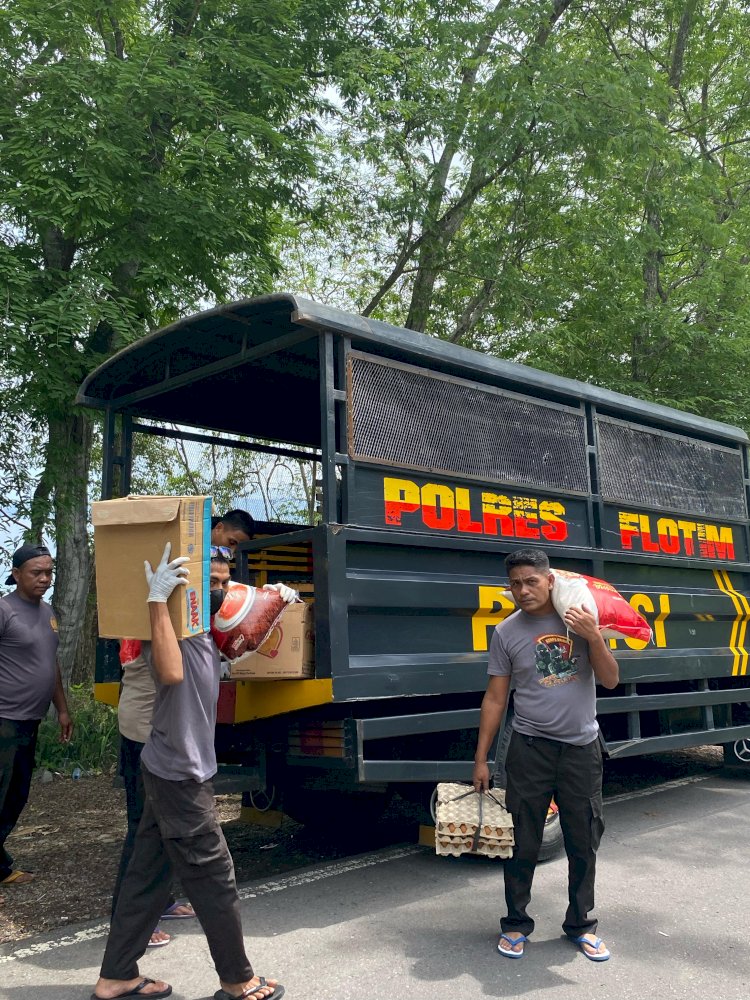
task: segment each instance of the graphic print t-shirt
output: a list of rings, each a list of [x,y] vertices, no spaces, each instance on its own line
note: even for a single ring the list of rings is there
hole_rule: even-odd
[[[520,609],[497,626],[493,634],[490,649],[488,674],[495,676],[511,676],[515,692],[513,728],[524,735],[545,737],[577,745],[586,745],[597,737],[595,680],[588,653],[588,642],[572,633],[568,634],[562,619],[555,613],[544,616],[532,616]]]

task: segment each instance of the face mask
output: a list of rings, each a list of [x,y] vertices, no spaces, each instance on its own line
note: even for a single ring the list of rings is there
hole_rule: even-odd
[[[210,615],[213,616],[218,613],[226,595],[222,589],[210,590]]]

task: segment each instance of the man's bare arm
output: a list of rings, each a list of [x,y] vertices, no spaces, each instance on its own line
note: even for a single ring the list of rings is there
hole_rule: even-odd
[[[507,705],[510,686],[510,676],[491,676],[481,706],[479,730],[472,781],[476,791],[489,788],[490,773],[487,761],[491,746],[499,730]]]
[[[184,678],[182,657],[179,645],[166,604],[149,602],[149,610],[152,636],[151,641],[151,652],[153,668],[159,681],[163,684],[170,685],[181,683]]]
[[[563,616],[564,623],[577,634],[588,641],[590,660],[597,682],[606,688],[611,689],[615,688],[619,682],[619,667],[604,639],[593,616],[587,609],[573,606]]]
[[[157,570],[153,570],[148,561],[143,562],[149,590],[148,601],[151,629],[151,650],[153,667],[158,679],[162,684],[169,685],[181,683],[184,677],[181,652],[167,607],[167,601],[177,586],[186,585],[189,572],[183,564],[188,561],[188,557],[178,557],[170,562],[171,543],[167,542]]]

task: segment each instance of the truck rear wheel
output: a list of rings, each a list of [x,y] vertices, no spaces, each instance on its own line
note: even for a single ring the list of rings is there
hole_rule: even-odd
[[[556,858],[562,853],[564,846],[563,835],[559,815],[557,808],[554,804],[548,812],[538,859],[541,862],[552,860]]]
[[[542,862],[553,860],[562,853],[564,846],[564,840],[557,805],[553,802],[550,807],[545,824],[538,860]],[[436,806],[437,788],[435,788],[430,801],[430,811],[432,823],[436,822],[435,810]]]
[[[724,766],[736,771],[746,771],[750,774],[750,739],[743,739],[732,742],[722,744],[723,750]]]

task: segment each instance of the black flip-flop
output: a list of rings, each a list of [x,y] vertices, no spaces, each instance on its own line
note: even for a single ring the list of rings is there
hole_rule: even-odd
[[[246,1000],[261,989],[270,987],[265,977],[259,976],[259,983],[254,987],[249,986],[244,990],[242,994],[235,996],[220,988],[214,995],[214,1000]],[[279,1000],[285,994],[285,989],[281,984],[277,984],[272,993],[267,995],[263,1000]]]
[[[149,978],[144,978],[138,985],[131,990],[124,993],[117,994],[112,1000],[121,1000],[121,998],[134,997],[149,998],[149,1000],[160,1000],[160,998],[165,998],[171,995],[172,991],[171,985],[168,985],[166,990],[154,992],[149,994],[143,994],[142,991],[148,984],[156,982]],[[96,993],[92,993],[91,1000],[106,1000],[100,997]]]

